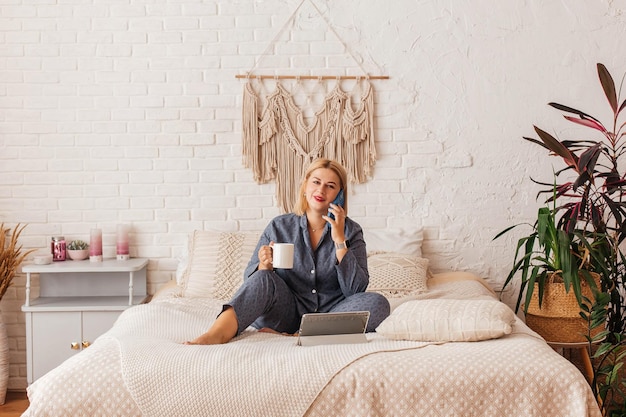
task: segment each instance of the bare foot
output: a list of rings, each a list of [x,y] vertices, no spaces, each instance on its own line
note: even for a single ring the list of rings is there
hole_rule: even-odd
[[[184,342],[185,345],[208,345],[223,344],[228,342],[236,335],[238,328],[238,323],[236,313],[232,307],[228,307],[219,315],[214,323],[207,332],[192,340]]]
[[[282,333],[270,328],[265,327],[260,329],[257,331],[264,333],[268,333],[281,335],[288,336],[296,336],[297,334],[298,333],[291,334],[284,332],[282,332]]]
[[[226,343],[230,340],[218,334],[218,335],[211,334],[210,332],[207,332],[193,340],[184,342],[183,344],[188,345],[209,345],[222,344]]]

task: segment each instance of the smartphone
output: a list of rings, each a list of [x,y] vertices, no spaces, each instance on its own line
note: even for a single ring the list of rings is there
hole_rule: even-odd
[[[342,188],[336,197],[333,201],[332,204],[333,204],[344,207],[343,206],[345,201],[344,195],[344,191]],[[332,214],[329,210],[328,215],[329,217],[334,220],[335,218],[334,214]]]

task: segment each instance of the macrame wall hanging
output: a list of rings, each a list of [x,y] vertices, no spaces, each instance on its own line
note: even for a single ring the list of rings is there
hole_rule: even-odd
[[[338,161],[347,169],[350,183],[362,183],[370,178],[376,158],[374,138],[374,108],[373,91],[370,79],[387,79],[387,76],[372,76],[368,74],[312,0],[302,0],[296,9],[246,75],[237,75],[236,78],[247,79],[243,89],[242,122],[243,165],[250,168],[257,183],[265,183],[276,180],[276,195],[279,206],[283,212],[292,212],[303,176],[310,163],[318,158],[326,158]],[[342,44],[364,75],[348,75],[253,75],[260,61],[273,46],[288,25],[292,24],[300,8],[306,1],[310,3],[329,29]],[[315,112],[310,122],[306,121],[303,109],[296,105],[293,94],[280,81],[287,79],[297,80],[295,86],[301,88],[303,80],[316,80],[320,85],[326,80],[336,80],[334,87],[326,94],[322,104]],[[354,89],[349,93],[342,90],[340,81],[345,79],[355,80]],[[274,79],[274,91],[269,93],[264,88],[263,79]],[[359,98],[353,99],[357,93]]]

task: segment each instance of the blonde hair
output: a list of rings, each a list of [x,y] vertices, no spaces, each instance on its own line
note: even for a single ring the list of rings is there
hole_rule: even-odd
[[[307,170],[301,183],[297,201],[294,207],[294,214],[301,215],[305,214],[308,208],[308,204],[304,194],[305,194],[307,182],[313,171],[321,168],[330,169],[336,173],[340,180],[340,189],[344,189],[344,201],[343,208],[347,215],[348,211],[348,204],[347,173],[344,167],[336,161],[327,159],[317,159],[311,163]]]

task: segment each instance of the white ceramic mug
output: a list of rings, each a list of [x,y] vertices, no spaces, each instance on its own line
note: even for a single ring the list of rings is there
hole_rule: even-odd
[[[273,260],[272,264],[273,268],[285,269],[289,269],[293,268],[294,252],[294,244],[288,243],[274,243],[272,247],[273,256]]]

